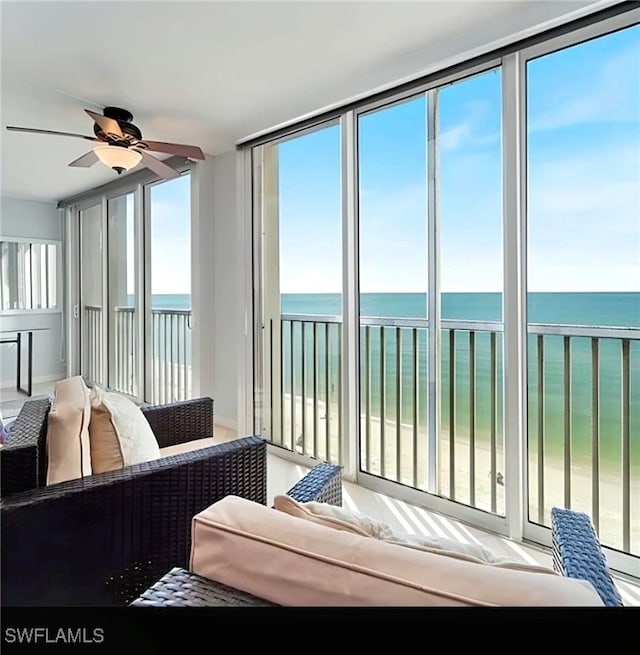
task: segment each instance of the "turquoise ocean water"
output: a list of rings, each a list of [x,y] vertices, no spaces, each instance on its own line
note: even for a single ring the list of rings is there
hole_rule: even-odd
[[[529,293],[527,306],[528,322],[535,324],[640,328],[640,292],[618,293]],[[601,465],[613,471],[620,467],[622,446],[622,400],[623,376],[621,339],[599,340],[599,360],[598,419]],[[590,462],[594,419],[592,373],[592,341],[586,337],[572,337],[570,352],[570,416],[572,459],[577,464]],[[565,374],[563,337],[547,335],[544,339],[544,428],[545,452],[552,456],[561,454],[564,440]],[[497,293],[442,293],[441,310],[443,319],[502,321],[502,296]],[[427,294],[405,293],[361,294],[360,311],[362,317],[426,318]],[[477,333],[476,338],[476,422],[478,439],[488,439],[490,419],[490,350],[488,333]],[[631,466],[640,472],[640,341],[629,342],[629,409]],[[455,338],[456,362],[456,433],[464,437],[469,428],[469,334],[461,330]],[[282,294],[281,313],[339,316],[341,312],[340,294]],[[401,386],[402,390],[401,421],[408,424],[413,418],[413,357],[410,331],[402,329]],[[536,337],[530,334],[528,343],[529,413],[529,446],[536,448],[538,435],[538,362]],[[387,417],[396,418],[396,336],[393,330],[385,330],[386,412]],[[380,411],[380,330],[371,327],[371,412],[375,417]],[[153,307],[185,310],[191,306],[189,295],[153,295]],[[426,331],[418,331],[419,390],[426,392],[427,349]],[[442,337],[441,389],[449,390],[449,339],[446,331]],[[498,414],[500,431],[503,383],[501,371],[502,341],[498,336]],[[448,394],[444,393],[441,408],[441,429],[449,430]],[[294,366],[300,367],[301,338],[298,325],[294,330]],[[426,425],[426,402],[421,402],[418,412],[419,423]],[[285,359],[289,350],[290,332],[283,332]],[[307,356],[311,353],[311,331],[305,336]],[[322,362],[324,343],[321,337],[318,342],[318,357]],[[287,388],[290,362],[285,361],[285,392]],[[361,368],[363,377],[367,370],[362,349]],[[331,351],[337,353],[337,329]],[[320,389],[324,386],[322,367],[319,372]],[[334,354],[330,368],[337,371]],[[363,348],[364,329],[360,335]]]

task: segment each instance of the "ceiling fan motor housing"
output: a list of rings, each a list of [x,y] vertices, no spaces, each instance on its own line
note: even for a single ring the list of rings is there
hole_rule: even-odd
[[[139,128],[131,122],[133,119],[133,114],[125,109],[114,107],[105,107],[103,111],[103,115],[116,121],[124,134],[133,138],[131,139],[114,139],[114,137],[108,138],[109,142],[125,146],[129,146],[131,141],[138,141],[142,139],[142,134]],[[94,122],[94,132],[98,138],[103,138],[107,137],[98,124]]]

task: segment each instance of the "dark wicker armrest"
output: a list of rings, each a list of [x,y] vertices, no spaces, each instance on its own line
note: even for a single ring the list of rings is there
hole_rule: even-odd
[[[44,479],[46,463],[46,451],[45,446],[47,426],[47,418],[51,403],[50,399],[45,398],[36,400],[26,401],[11,428],[7,441],[0,450],[0,493],[2,497],[35,488],[45,483]]]
[[[612,606],[623,606],[622,600],[613,580],[605,557],[590,518],[586,513],[553,507],[551,511],[552,530],[553,564],[555,570],[565,576],[573,578],[585,580],[591,583],[602,599],[605,605]]]
[[[301,503],[314,501],[332,504],[338,506],[342,506],[342,467],[326,462],[324,462],[316,465],[285,494]]]
[[[131,603],[130,607],[203,607],[226,606],[240,607],[261,606],[275,606],[268,601],[220,583],[213,581],[181,568],[174,567],[148,589],[142,593],[140,597]]]
[[[132,603],[132,607],[192,607],[215,606],[268,606],[274,604],[268,601],[190,572],[184,567],[175,567],[169,570]],[[318,463],[286,493],[299,502],[325,502],[340,506],[342,502],[342,467],[327,463]]]
[[[232,494],[266,504],[266,442],[257,436],[244,438],[116,470],[13,495],[0,501],[2,525],[1,540],[2,585],[0,589],[3,605],[102,605],[127,604],[173,566],[188,568],[191,543],[191,524],[193,516],[228,494]]]
[[[163,405],[140,407],[150,425],[156,437],[161,448],[203,438],[214,437],[214,403],[212,398],[204,397],[191,400],[181,401]]]

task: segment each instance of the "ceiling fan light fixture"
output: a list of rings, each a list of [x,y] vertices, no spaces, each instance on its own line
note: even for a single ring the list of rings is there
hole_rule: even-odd
[[[124,171],[130,170],[139,164],[142,159],[142,155],[136,150],[120,146],[114,146],[106,144],[100,144],[93,149],[95,153],[102,163],[111,168],[120,174]]]

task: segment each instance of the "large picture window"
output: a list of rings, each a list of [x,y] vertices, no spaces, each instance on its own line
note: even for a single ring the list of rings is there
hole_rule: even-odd
[[[640,26],[634,26],[531,59],[527,65],[528,267],[527,273],[528,345],[528,508],[530,521],[550,526],[550,508],[559,504],[590,513],[604,544],[640,555],[640,289],[640,53]]]
[[[565,507],[589,512],[614,569],[636,571],[640,554],[640,105],[640,26],[625,14],[607,21],[526,43],[495,55],[362,101],[273,138],[262,137],[247,145],[251,152],[255,288],[255,428],[301,463],[318,458],[336,461],[361,485],[506,535],[550,546],[550,508]]]

